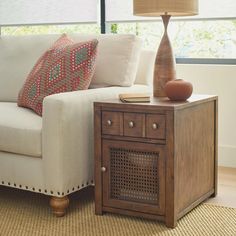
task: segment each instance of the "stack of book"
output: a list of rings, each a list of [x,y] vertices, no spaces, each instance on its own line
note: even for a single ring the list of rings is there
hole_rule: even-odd
[[[136,93],[132,94],[120,94],[119,97],[122,102],[129,103],[135,103],[150,102],[150,95],[146,94],[139,93]]]

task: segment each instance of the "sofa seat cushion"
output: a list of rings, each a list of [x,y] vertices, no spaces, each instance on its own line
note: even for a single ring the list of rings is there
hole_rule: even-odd
[[[4,151],[9,152],[37,157],[42,157],[42,140],[41,136],[42,126],[42,118],[34,113],[33,111],[24,108],[18,107],[16,103],[6,102],[0,102],[0,151]]]

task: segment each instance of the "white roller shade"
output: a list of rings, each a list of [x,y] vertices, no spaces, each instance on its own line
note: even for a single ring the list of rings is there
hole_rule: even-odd
[[[67,23],[77,23],[81,22],[92,23],[97,21],[97,8],[98,0],[0,0],[0,25],[16,25],[39,24]]]
[[[172,20],[177,19],[205,19],[228,18],[236,18],[236,0],[199,0],[199,15],[190,17],[173,17]],[[141,17],[133,16],[133,0],[106,0],[106,21],[109,22],[135,21],[158,20],[161,18],[145,17]]]

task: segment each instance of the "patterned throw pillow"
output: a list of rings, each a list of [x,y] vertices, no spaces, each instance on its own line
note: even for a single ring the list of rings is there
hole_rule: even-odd
[[[55,42],[54,43],[42,56],[38,59],[33,68],[29,74],[26,81],[31,80],[35,77],[38,71],[42,68],[43,62],[46,58],[49,50],[54,49],[65,46],[70,45],[74,43],[74,41],[69,38],[68,37],[66,34],[62,34],[62,36]]]
[[[40,58],[37,62],[28,76],[18,96],[18,106],[29,108],[35,111],[38,115],[42,115],[42,108],[43,100],[46,96],[58,93],[87,89],[91,81],[94,72],[98,41],[96,39],[85,42],[75,43],[65,35],[64,35],[54,43],[52,47],[47,50]]]

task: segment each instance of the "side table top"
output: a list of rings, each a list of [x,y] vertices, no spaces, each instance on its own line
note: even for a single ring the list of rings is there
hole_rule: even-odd
[[[183,109],[190,106],[200,104],[206,102],[217,100],[218,100],[218,96],[214,95],[206,95],[194,94],[186,101],[171,101],[166,97],[158,97],[160,98],[155,97],[151,97],[150,102],[144,103],[124,103],[119,100],[119,98],[115,99],[108,99],[94,102],[95,106],[109,106],[109,104],[114,107],[119,107],[121,104],[126,106],[126,109],[130,107],[134,108],[134,106],[138,107],[147,106],[155,107],[155,106],[160,108],[161,107],[165,108],[167,110],[172,110]]]

